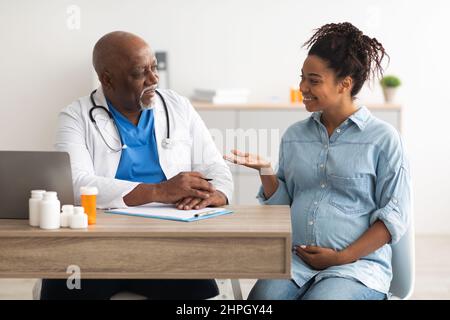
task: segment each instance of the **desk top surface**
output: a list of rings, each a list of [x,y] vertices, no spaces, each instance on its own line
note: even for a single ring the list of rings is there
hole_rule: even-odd
[[[101,209],[97,211],[97,223],[86,229],[79,230],[64,228],[53,230],[44,230],[29,226],[28,220],[20,220],[8,219],[0,220],[0,237],[57,237],[110,236],[128,236],[159,237],[163,236],[178,237],[194,236],[198,237],[214,235],[219,236],[244,236],[249,235],[253,237],[262,236],[277,236],[291,234],[291,228],[289,206],[264,206],[252,205],[250,206],[227,206],[234,213],[192,222],[183,222],[104,213]]]

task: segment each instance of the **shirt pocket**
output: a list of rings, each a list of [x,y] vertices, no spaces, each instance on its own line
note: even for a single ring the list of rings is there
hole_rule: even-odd
[[[370,187],[371,177],[368,175],[362,175],[358,177],[342,177],[334,175],[328,175],[328,180],[331,187],[329,203],[343,213],[350,215],[360,215],[369,212],[373,209],[374,205],[371,195]]]

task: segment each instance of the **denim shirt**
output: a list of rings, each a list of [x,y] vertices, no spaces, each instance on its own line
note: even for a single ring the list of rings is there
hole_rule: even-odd
[[[392,277],[391,254],[390,244],[396,243],[406,231],[409,222],[411,189],[408,164],[399,134],[392,126],[372,116],[369,110],[363,106],[339,126],[329,138],[326,128],[320,121],[321,113],[316,111],[307,119],[290,126],[282,138],[277,175],[279,185],[277,191],[267,200],[261,188],[257,196],[262,204],[275,205],[290,205],[291,213],[293,245],[311,245],[334,249],[339,251],[344,249],[356,241],[375,221],[380,220],[384,223],[391,235],[391,242],[352,263],[330,267],[321,271],[315,270],[304,262],[293,252],[292,257],[292,278],[301,287],[314,276],[316,281],[328,277],[342,277],[358,280],[368,287],[387,294]]]

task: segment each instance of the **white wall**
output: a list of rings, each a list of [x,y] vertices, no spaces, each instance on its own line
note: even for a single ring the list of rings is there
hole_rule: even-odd
[[[370,35],[378,38],[391,55],[391,63],[388,72],[399,75],[404,80],[397,100],[404,105],[404,134],[409,152],[415,186],[416,227],[419,233],[450,233],[450,140],[447,128],[450,113],[447,95],[450,91],[448,53],[450,48],[448,33],[450,26],[448,15],[450,7],[447,1],[369,0],[270,1],[266,0],[182,0],[122,1],[118,0],[76,1],[49,0],[45,1],[22,0],[14,1],[0,0],[0,149],[33,150],[51,150],[58,111],[77,97],[88,94],[92,85],[90,61],[92,46],[101,35],[114,30],[125,30],[139,34],[149,42],[155,50],[169,50],[169,64],[172,88],[185,95],[190,95],[194,87],[216,86],[221,87],[248,87],[252,92],[251,101],[264,101],[276,97],[287,101],[289,86],[298,82],[300,67],[306,53],[300,46],[310,36],[313,29],[329,22],[350,21]],[[360,96],[361,101],[381,102],[383,98],[376,83],[373,90],[364,89]],[[74,15],[65,11],[73,5],[80,9],[80,29],[72,29]]]

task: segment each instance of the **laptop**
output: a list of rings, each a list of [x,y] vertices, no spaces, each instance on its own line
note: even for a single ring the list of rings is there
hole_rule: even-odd
[[[21,151],[0,151],[0,218],[17,219],[28,219],[29,215],[29,206],[28,202],[31,195],[31,190],[37,190],[56,191],[61,204],[74,204],[74,197],[69,154],[65,152]]]

